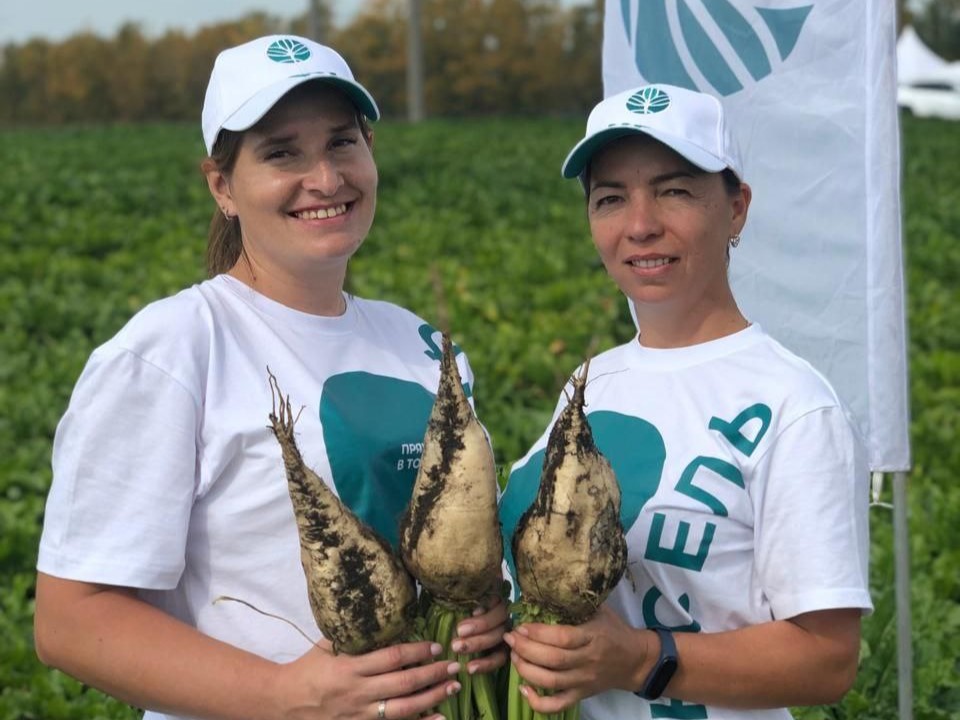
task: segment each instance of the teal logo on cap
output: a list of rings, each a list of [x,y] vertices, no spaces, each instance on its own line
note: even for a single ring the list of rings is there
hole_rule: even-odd
[[[267,50],[267,57],[275,62],[289,64],[297,63],[305,61],[310,58],[311,53],[308,47],[300,42],[291,38],[283,38],[272,43]]]
[[[670,99],[667,93],[659,88],[648,87],[640,90],[634,94],[627,100],[626,107],[632,112],[643,115],[655,114],[664,110],[670,105]]]
[[[771,74],[777,64],[785,61],[795,48],[813,4],[784,8],[757,8],[754,0],[712,0],[693,4],[685,0],[620,0],[621,15],[625,34],[633,52],[636,68],[647,82],[670,84],[695,90],[712,91],[724,96],[733,94]],[[707,82],[699,85],[693,78],[697,74]],[[669,20],[670,16],[677,19],[675,33]]]

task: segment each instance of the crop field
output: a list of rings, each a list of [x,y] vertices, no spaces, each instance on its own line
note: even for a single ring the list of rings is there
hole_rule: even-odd
[[[50,441],[86,357],[144,304],[202,279],[206,229],[213,206],[198,168],[202,150],[198,127],[178,125],[0,131],[0,459],[0,720],[53,720],[140,717],[138,712],[39,664],[32,648],[32,605],[36,552],[50,472]],[[579,120],[503,120],[378,124],[375,151],[380,172],[380,193],[374,230],[350,266],[349,289],[359,295],[396,301],[435,323],[448,316],[455,340],[467,350],[473,364],[478,414],[492,434],[498,463],[505,465],[521,456],[545,426],[564,380],[593,343],[603,349],[630,337],[632,326],[624,300],[606,276],[591,246],[577,184],[559,179],[559,164],[582,128]],[[914,466],[909,486],[915,679],[915,719],[960,718],[960,161],[960,124],[904,117],[904,228],[910,332],[911,435]],[[871,580],[876,612],[865,620],[858,684],[838,706],[797,711],[804,720],[854,718],[893,720],[897,715],[892,517],[887,508],[871,509]]]

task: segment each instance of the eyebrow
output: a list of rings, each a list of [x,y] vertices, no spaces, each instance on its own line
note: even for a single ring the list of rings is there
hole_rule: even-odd
[[[692,172],[685,170],[678,170],[661,174],[650,178],[647,183],[649,186],[653,186],[665,183],[679,178],[694,179],[699,176]],[[591,185],[590,191],[603,188],[616,189],[625,189],[626,183],[619,181],[605,181],[601,180]]]
[[[649,180],[648,185],[655,185],[667,182],[680,178],[694,179],[698,176],[689,171],[683,170],[678,170],[676,171],[670,172],[655,176]]]
[[[599,181],[591,184],[590,191],[591,193],[595,190],[604,188],[615,189],[624,189],[626,183],[614,181]]]
[[[287,144],[296,140],[298,135],[295,133],[280,135],[267,135],[253,146],[255,150],[261,150],[275,146]],[[358,130],[360,129],[355,120],[350,120],[332,127],[327,131],[331,134],[337,134],[354,129]]]
[[[287,144],[295,139],[296,135],[291,134],[289,135],[278,135],[265,137],[254,145],[254,150],[258,151],[264,149],[275,146]]]

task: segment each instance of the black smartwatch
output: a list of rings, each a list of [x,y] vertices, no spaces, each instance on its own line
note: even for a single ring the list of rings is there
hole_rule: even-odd
[[[660,697],[676,671],[678,665],[678,661],[676,645],[671,631],[661,627],[649,628],[656,633],[660,640],[660,651],[657,661],[647,677],[642,688],[633,694],[647,700],[653,700]]]

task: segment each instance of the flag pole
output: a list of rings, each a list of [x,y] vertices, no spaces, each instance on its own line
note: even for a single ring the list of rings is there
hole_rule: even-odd
[[[897,626],[897,639],[898,703],[900,720],[913,720],[913,671],[910,584],[907,490],[907,473],[900,471],[893,474],[893,509],[895,568],[895,591]]]

